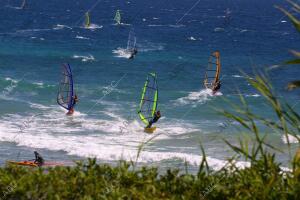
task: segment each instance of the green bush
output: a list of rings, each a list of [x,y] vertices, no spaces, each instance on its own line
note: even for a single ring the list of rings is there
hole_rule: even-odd
[[[180,174],[178,170],[167,170],[164,174],[159,174],[157,168],[143,167],[133,170],[131,164],[123,161],[114,167],[109,165],[102,164],[102,165],[97,164],[95,160],[91,159],[85,164],[79,163],[74,167],[34,168],[18,167],[10,165],[0,169],[0,191],[7,191],[7,186],[13,184],[13,186],[2,199],[16,199],[20,200],[25,199],[35,200],[48,199],[80,199],[84,200],[93,199],[134,199],[138,200],[149,199],[300,199],[300,169],[298,166],[294,171],[283,172],[279,166],[275,161],[274,156],[270,155],[267,157],[268,163],[268,168],[265,167],[265,160],[262,158],[258,160],[251,167],[242,169],[227,167],[215,172],[199,171],[197,175],[187,174]],[[299,158],[296,165],[300,166]]]

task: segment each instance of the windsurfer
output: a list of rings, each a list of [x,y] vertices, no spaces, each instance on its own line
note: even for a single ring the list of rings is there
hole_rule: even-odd
[[[219,89],[220,91],[221,86],[221,82],[219,81],[215,83],[212,89],[214,95]]]
[[[38,165],[38,166],[42,166],[44,164],[44,160],[40,154],[36,151],[34,151],[35,157],[34,163]]]
[[[156,111],[158,112],[155,112],[153,119],[150,120],[148,126],[145,128],[151,128],[152,124],[157,122],[161,116],[161,115],[160,111]]]
[[[137,48],[134,48],[134,49],[130,51],[130,55],[129,59],[133,59],[138,52]]]
[[[72,115],[74,112],[74,108],[78,101],[78,98],[76,94],[72,97],[73,103],[73,105],[68,112],[67,115]]]

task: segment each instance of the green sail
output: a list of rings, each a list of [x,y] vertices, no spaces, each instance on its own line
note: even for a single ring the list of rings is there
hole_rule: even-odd
[[[89,12],[86,12],[85,17],[85,26],[86,28],[90,27],[90,16]]]
[[[144,85],[142,92],[141,101],[140,101],[138,113],[141,120],[145,125],[148,125],[150,120],[153,118],[155,113],[157,109],[158,101],[158,92],[157,81],[157,77],[155,73],[149,73],[147,77],[147,79]]]

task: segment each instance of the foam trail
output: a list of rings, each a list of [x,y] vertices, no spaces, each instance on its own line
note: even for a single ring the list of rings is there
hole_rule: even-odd
[[[77,59],[81,59],[82,62],[94,61],[95,59],[93,55],[84,56],[82,55],[73,55],[73,58]]]
[[[220,96],[223,94],[220,92],[218,92],[214,94],[213,93],[211,89],[204,89],[197,92],[191,92],[187,95],[189,96],[178,98],[180,99],[175,100],[175,104],[184,105],[186,105],[192,103],[204,103],[209,100],[209,97]]]
[[[131,56],[130,52],[126,49],[122,48],[117,48],[117,50],[113,50],[113,53],[117,55],[116,57],[125,58],[129,59]]]
[[[103,27],[101,24],[100,26],[96,24],[90,24],[90,26],[88,27],[83,26],[82,28],[92,30],[98,29],[102,29]]]

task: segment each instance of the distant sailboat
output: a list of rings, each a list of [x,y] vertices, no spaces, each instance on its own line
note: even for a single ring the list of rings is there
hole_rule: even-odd
[[[117,25],[120,25],[121,23],[121,15],[120,10],[117,10],[115,15],[114,20],[115,20]]]
[[[89,12],[86,12],[85,15],[85,25],[84,23],[85,27],[85,28],[89,28],[91,24],[90,21],[90,16]]]
[[[134,32],[133,29],[129,32],[128,40],[127,45],[127,46],[126,50],[129,55],[130,53],[129,59],[133,59],[134,57],[138,52],[137,48],[136,47],[136,37]]]
[[[221,86],[220,79],[221,66],[220,59],[220,52],[218,51],[216,51],[212,53],[209,59],[208,66],[206,70],[204,81],[204,86],[208,89],[210,89],[215,93],[219,90]]]

